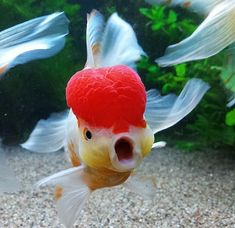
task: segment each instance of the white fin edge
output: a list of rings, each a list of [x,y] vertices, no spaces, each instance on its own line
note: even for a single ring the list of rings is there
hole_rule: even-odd
[[[8,70],[13,67],[19,64],[23,64],[32,60],[37,59],[47,58],[55,54],[61,50],[64,46],[65,41],[65,37],[68,33],[68,20],[64,13],[60,12],[61,13],[55,13],[45,16],[40,17],[33,19],[12,27],[0,32],[0,73],[3,74]]]
[[[101,45],[101,53],[100,60],[98,66],[103,67],[112,66],[121,64],[126,65],[135,69],[135,62],[141,58],[141,55],[145,55],[143,49],[139,45],[135,33],[130,24],[129,24],[119,17],[117,13],[114,13],[108,20],[105,28]]]
[[[126,182],[124,182],[123,186],[130,190],[130,191],[139,195],[146,199],[152,200],[156,194],[156,179],[153,177],[140,177],[136,175],[133,175],[129,177]]]
[[[89,198],[91,191],[86,185],[83,180],[82,175],[83,166],[79,166],[81,167],[76,167],[65,170],[55,174],[38,182],[36,186],[40,186],[46,184],[50,184],[57,185],[57,189],[59,189],[59,198],[57,195],[57,206],[58,214],[60,221],[68,228],[72,228],[79,216],[81,211],[85,205]],[[55,194],[56,196],[56,191]]]
[[[161,141],[154,143],[152,147],[152,149],[161,148],[165,147],[167,143],[164,141]]]
[[[192,35],[179,43],[168,47],[164,56],[155,60],[159,65],[164,67],[190,61],[208,58],[218,53],[226,47],[235,42],[235,26],[234,22],[235,18],[235,0],[231,0],[229,1],[224,1],[216,6],[211,12],[208,16],[196,30]]]
[[[54,113],[50,115],[48,119],[38,121],[37,125],[36,126],[30,135],[28,140],[22,144],[20,145],[24,148],[30,151],[41,153],[44,153],[55,152],[62,148],[65,144],[66,131],[68,116],[68,110],[65,111],[60,113]]]
[[[92,12],[91,13],[87,15],[87,25],[86,36],[87,54],[87,58],[86,67],[90,67],[92,68],[96,67],[98,59],[97,61],[98,56],[99,58],[101,42],[103,34],[104,28],[105,23],[103,15],[96,10],[92,10]]]
[[[147,92],[147,102],[146,106],[145,117],[150,127],[153,131],[155,133],[159,132],[172,126],[178,122],[182,119],[194,109],[208,90],[210,88],[208,84],[199,79],[190,79],[187,83],[182,91],[178,97],[174,94],[170,94],[165,96],[161,96],[156,90],[151,90]]]

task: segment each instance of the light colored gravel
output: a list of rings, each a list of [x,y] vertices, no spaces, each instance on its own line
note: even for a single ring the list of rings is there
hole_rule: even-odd
[[[82,212],[77,227],[129,227],[133,228],[146,227],[216,227],[235,227],[235,153],[224,152],[220,151],[208,151],[188,153],[180,152],[174,149],[166,148],[154,152],[144,161],[138,170],[141,176],[155,176],[158,183],[158,187],[153,202],[146,201],[134,194],[121,187],[100,190],[92,194],[89,202]],[[4,149],[9,154],[8,161],[9,165],[13,167],[17,177],[20,181],[23,190],[16,194],[5,194],[0,197],[0,227],[8,227],[12,228],[17,227],[63,227],[58,221],[53,198],[53,190],[50,188],[43,188],[38,191],[33,191],[31,188],[35,182],[41,178],[49,175],[61,170],[65,169],[68,165],[62,152],[50,154],[37,154],[27,152],[17,147],[4,147]]]

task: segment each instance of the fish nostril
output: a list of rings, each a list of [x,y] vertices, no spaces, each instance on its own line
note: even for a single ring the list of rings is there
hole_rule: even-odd
[[[116,141],[114,148],[115,146],[115,152],[117,156],[119,161],[124,161],[132,159],[133,155],[133,147],[132,143],[127,139],[125,138],[121,138],[117,140],[117,143]]]

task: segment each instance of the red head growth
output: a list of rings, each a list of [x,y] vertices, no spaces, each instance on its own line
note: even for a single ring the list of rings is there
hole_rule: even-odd
[[[127,66],[120,65],[118,66],[94,69],[85,69],[76,73],[69,81],[66,90],[66,97],[68,106],[71,108],[78,119],[80,118],[87,122],[90,126],[97,127],[112,128],[114,133],[118,133],[128,131],[130,125],[141,127],[145,127],[146,124],[143,118],[146,102],[146,94],[144,86],[140,78],[137,73]]]

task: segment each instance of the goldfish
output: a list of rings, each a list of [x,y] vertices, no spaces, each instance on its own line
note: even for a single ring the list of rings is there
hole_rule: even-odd
[[[72,167],[56,173],[37,182],[36,187],[47,185],[55,186],[55,197],[59,219],[67,227],[72,227],[94,190],[121,185],[146,198],[154,198],[156,184],[153,178],[143,178],[135,174],[135,170],[152,149],[164,146],[164,142],[154,142],[154,134],[175,124],[183,118],[195,108],[209,88],[208,84],[199,79],[192,79],[185,86],[179,96],[171,94],[162,97],[157,90],[153,89],[146,92],[145,87],[135,69],[135,62],[145,54],[138,42],[132,27],[115,13],[111,15],[106,24],[101,13],[94,9],[87,17],[86,43],[87,47],[87,61],[84,68],[73,75],[67,83],[66,92],[66,98],[69,109],[63,112],[51,114],[48,119],[39,121],[27,141],[22,144],[23,148],[37,152],[54,152],[63,147]]]
[[[0,32],[0,77],[4,74],[10,69],[17,65],[26,63],[33,60],[47,58],[54,55],[60,51],[64,47],[65,41],[65,37],[68,33],[68,20],[63,12],[58,12],[46,16],[42,16],[19,24]]]
[[[36,18],[14,26],[5,30],[0,32],[0,78],[9,70],[15,66],[19,64],[23,64],[32,60],[46,58],[56,54],[62,49],[65,43],[65,37],[68,33],[68,20],[64,13],[60,12],[61,13],[54,13],[49,15]],[[13,192],[19,190],[19,185],[14,173],[7,164],[6,159],[6,154],[4,154],[4,151],[0,151],[0,165],[1,169],[0,174],[0,193],[7,192]]]

